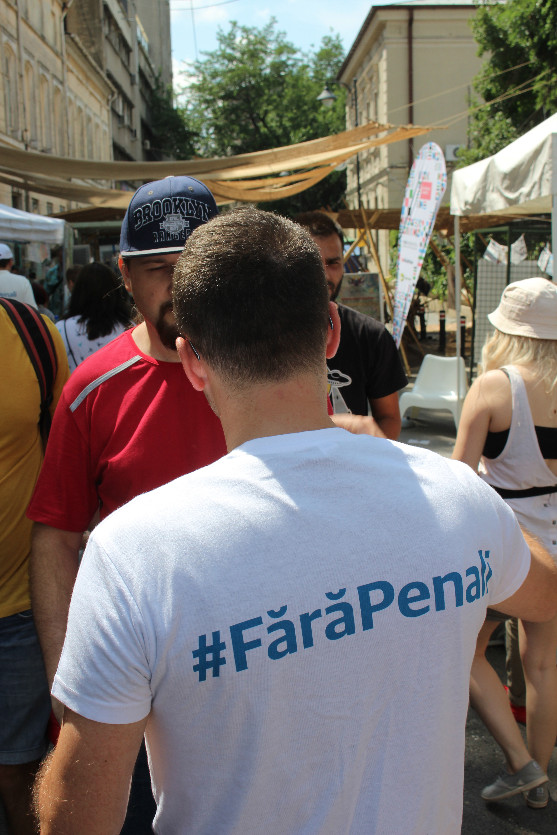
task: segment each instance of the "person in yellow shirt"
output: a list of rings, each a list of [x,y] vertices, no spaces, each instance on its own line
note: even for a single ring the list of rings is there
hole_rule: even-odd
[[[43,445],[39,425],[41,398],[37,376],[22,340],[5,308],[0,305],[0,457],[0,716],[0,797],[4,806],[10,833],[24,834],[37,832],[31,811],[30,792],[36,770],[47,749],[47,727],[51,703],[44,665],[30,607],[28,571],[32,523],[25,514],[43,459]],[[50,409],[52,415],[69,373],[67,357],[60,335],[52,321],[43,316],[53,341],[57,362]]]

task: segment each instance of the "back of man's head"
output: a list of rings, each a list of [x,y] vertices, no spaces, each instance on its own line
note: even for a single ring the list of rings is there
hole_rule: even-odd
[[[332,235],[337,235],[340,239],[342,245],[344,245],[344,241],[342,229],[330,216],[323,212],[319,211],[309,211],[297,215],[295,219],[297,223],[306,228],[312,237],[317,238],[326,238]]]
[[[277,215],[246,207],[220,216],[198,228],[188,241],[175,269],[173,291],[174,310],[179,330],[188,337],[198,352],[224,379],[239,386],[282,381],[297,374],[312,371],[324,373],[326,335],[328,324],[328,292],[319,251],[305,230],[297,224]]]

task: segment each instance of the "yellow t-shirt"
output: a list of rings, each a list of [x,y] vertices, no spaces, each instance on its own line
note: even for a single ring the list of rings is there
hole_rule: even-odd
[[[32,523],[25,515],[40,469],[43,457],[42,444],[38,424],[40,413],[40,392],[36,375],[22,341],[4,308],[0,307],[0,617],[5,617],[30,608],[28,569]],[[53,323],[43,316],[53,339],[58,360],[58,371],[53,390],[52,415],[69,374],[67,358],[61,337]]]

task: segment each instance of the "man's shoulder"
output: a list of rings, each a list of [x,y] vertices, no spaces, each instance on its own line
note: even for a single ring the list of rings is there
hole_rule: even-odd
[[[5,270],[0,272],[0,279],[3,283],[8,284],[12,286],[16,286],[20,285],[25,286],[31,286],[28,280],[25,276]]]
[[[88,393],[92,388],[126,372],[128,368],[140,364],[147,365],[147,359],[136,347],[130,331],[124,331],[77,366],[66,386],[65,396],[70,399],[83,392]]]
[[[364,344],[371,349],[381,349],[389,352],[391,348],[395,349],[395,344],[391,334],[382,322],[364,313],[344,305],[338,305],[341,324],[341,347],[342,345],[342,336],[350,335],[353,341],[360,345]]]
[[[343,304],[338,304],[338,310],[342,325],[375,333],[378,335],[388,332],[383,323],[369,315]]]

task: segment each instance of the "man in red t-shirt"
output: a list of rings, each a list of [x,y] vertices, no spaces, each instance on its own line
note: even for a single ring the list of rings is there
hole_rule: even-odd
[[[133,196],[122,225],[119,265],[128,291],[144,321],[106,345],[78,366],[65,388],[54,418],[45,460],[27,515],[35,521],[30,570],[33,607],[50,685],[54,677],[64,640],[69,604],[76,575],[83,536],[98,516],[102,518],[132,498],[218,459],[226,450],[221,425],[202,394],[183,384],[183,373],[175,346],[177,332],[171,301],[173,269],[190,233],[217,213],[216,201],[203,183],[182,175],[143,185]],[[132,832],[151,832],[151,821],[146,821],[144,830],[136,820]]]

